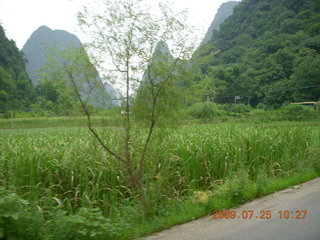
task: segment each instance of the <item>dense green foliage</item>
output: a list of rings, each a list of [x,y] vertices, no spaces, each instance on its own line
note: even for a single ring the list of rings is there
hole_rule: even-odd
[[[0,24],[0,113],[4,112],[11,109],[24,110],[24,111],[28,110],[31,100],[33,93],[33,88],[30,80],[26,72],[25,68],[26,60],[24,56],[18,49],[14,41],[6,38],[5,32],[2,26]]]
[[[18,239],[119,239],[135,236],[141,232],[151,231],[150,221],[159,228],[184,220],[207,213],[214,208],[230,207],[245,201],[272,191],[267,188],[266,180],[290,176],[299,172],[319,170],[319,125],[307,127],[296,123],[289,124],[278,124],[250,126],[246,125],[208,125],[188,126],[177,129],[160,129],[151,147],[150,158],[146,164],[144,180],[151,211],[149,220],[143,220],[141,207],[136,195],[128,187],[128,180],[124,165],[105,153],[85,129],[63,129],[2,131],[0,138],[0,184],[0,235]],[[112,139],[111,144],[119,151],[119,137],[124,133],[118,128],[99,128],[99,132],[106,138]],[[138,149],[142,147],[143,140],[147,133],[143,130],[136,129],[134,136],[138,141],[134,147]],[[277,184],[270,188],[275,190],[280,188]],[[138,230],[142,223],[144,230]]]
[[[315,107],[316,108],[300,105],[291,104],[289,105],[285,105],[280,108],[276,109],[269,109],[265,104],[259,104],[257,108],[253,108],[249,105],[245,104],[238,104],[234,105],[224,104],[218,104],[208,101],[206,102],[202,102],[196,103],[187,108],[185,116],[190,122],[190,118],[202,122],[261,122],[284,121],[296,121],[315,120],[320,119],[320,113],[319,108]]]
[[[254,106],[263,103],[267,105],[280,106],[285,102],[300,101],[317,101],[320,97],[320,22],[320,6],[319,1],[305,0],[264,0],[260,1],[252,0],[243,0],[235,9],[233,15],[222,24],[219,31],[215,31],[211,40],[196,53],[195,60],[199,60],[201,69],[198,79],[210,79],[212,88],[217,90],[214,98],[217,102],[226,103],[232,103],[235,96],[241,96],[240,102],[245,103],[249,102]]]
[[[61,115],[66,116],[79,114],[80,110],[77,99],[76,98],[73,89],[68,85],[66,79],[62,78],[51,76],[51,78],[43,78],[35,87],[35,100],[32,106],[32,111],[34,115],[39,116],[46,116]]]

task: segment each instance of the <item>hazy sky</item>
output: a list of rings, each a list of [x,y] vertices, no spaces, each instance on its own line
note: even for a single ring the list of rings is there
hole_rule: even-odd
[[[77,21],[75,16],[77,11],[81,10],[83,6],[89,3],[93,4],[95,0],[0,0],[0,21],[6,32],[7,37],[14,40],[19,48],[21,49],[31,34],[41,25],[45,25],[53,29],[62,29],[75,34],[84,42],[84,35],[80,31],[77,25]],[[174,8],[181,11],[181,10],[188,9],[189,17],[189,24],[196,26],[199,30],[199,37],[203,37],[210,25],[220,5],[229,0],[169,0],[174,3]]]

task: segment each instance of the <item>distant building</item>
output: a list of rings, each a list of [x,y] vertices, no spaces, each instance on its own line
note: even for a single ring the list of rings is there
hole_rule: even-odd
[[[290,103],[293,105],[299,105],[310,106],[315,108],[319,108],[316,106],[320,103],[319,102],[311,101],[308,101],[304,102],[300,102]]]

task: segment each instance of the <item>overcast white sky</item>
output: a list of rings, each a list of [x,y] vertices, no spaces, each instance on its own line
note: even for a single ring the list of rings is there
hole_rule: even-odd
[[[82,7],[89,3],[92,3],[96,0],[0,0],[0,21],[6,32],[7,37],[14,40],[20,50],[32,33],[40,26],[45,25],[52,29],[62,29],[75,34],[84,42],[84,36],[77,27],[76,12],[82,9]],[[189,24],[195,26],[199,29],[199,38],[203,37],[210,25],[220,5],[229,0],[169,0],[174,3],[174,7],[177,11],[187,9],[189,14]]]

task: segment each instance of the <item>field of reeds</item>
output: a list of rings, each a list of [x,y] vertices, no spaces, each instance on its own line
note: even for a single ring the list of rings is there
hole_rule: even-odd
[[[144,219],[137,197],[128,186],[125,166],[103,151],[86,128],[62,128],[7,130],[0,130],[0,238],[10,236],[15,239],[125,239],[141,235],[201,216],[215,209],[230,207],[298,182],[305,181],[318,175],[320,171],[320,125],[315,123],[311,125],[295,123],[274,123],[261,125],[234,124],[198,125],[183,126],[178,128],[157,129],[149,150],[143,179],[150,210],[150,219]],[[97,128],[109,146],[120,152],[122,128]],[[146,132],[142,130],[136,130],[133,137],[135,150],[141,148]]]

